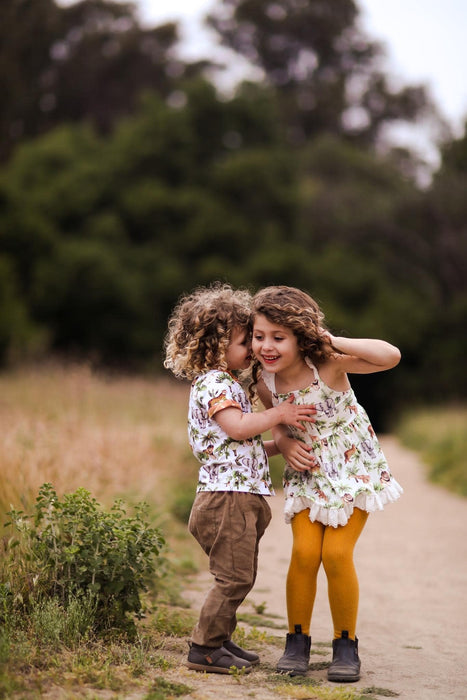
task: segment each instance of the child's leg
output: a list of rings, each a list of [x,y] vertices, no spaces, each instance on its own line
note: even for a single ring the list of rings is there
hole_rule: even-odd
[[[230,632],[226,639],[230,639],[237,626],[236,610],[240,604],[253,587],[256,581],[258,568],[259,547],[260,541],[265,531],[271,520],[272,514],[267,498],[257,495],[245,493],[238,493],[234,498],[239,501],[240,506],[243,510],[245,518],[247,509],[244,504],[245,496],[247,501],[252,503],[252,510],[253,520],[248,516],[250,522],[248,526],[252,529],[252,543],[255,542],[254,550],[248,555],[246,564],[247,568],[249,567],[250,555],[253,563],[249,588],[245,593],[241,601],[236,607],[231,619]]]
[[[359,596],[359,584],[353,560],[353,553],[355,545],[363,529],[369,514],[359,509],[355,509],[347,524],[336,528],[326,527],[323,541],[322,556],[323,564],[328,580],[328,593],[334,628],[334,639],[340,638],[343,630],[348,630],[350,640],[355,638]]]
[[[231,492],[198,493],[190,516],[189,529],[209,557],[210,572],[214,575],[214,582],[206,597],[201,610],[198,622],[193,632],[192,641],[197,645],[209,647],[220,647],[229,638],[236,624],[236,610],[253,586],[256,574],[258,549],[258,543],[271,517],[270,508],[265,498],[255,494]]]
[[[294,633],[296,625],[301,625],[303,635],[309,635],[311,617],[316,593],[317,576],[321,561],[322,544],[325,526],[318,522],[311,522],[309,518],[309,508],[296,514],[292,519],[293,545],[291,559],[287,579],[286,589],[289,633]]]

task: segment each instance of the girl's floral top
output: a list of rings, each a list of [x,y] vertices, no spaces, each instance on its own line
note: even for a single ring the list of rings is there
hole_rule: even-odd
[[[309,471],[299,472],[286,465],[284,474],[285,518],[288,523],[297,512],[309,508],[311,520],[335,527],[346,524],[355,507],[370,512],[381,510],[386,503],[396,501],[402,492],[402,488],[393,477],[365,410],[358,404],[353,390],[337,391],[327,387],[321,379],[315,366],[306,358],[307,363],[313,371],[315,378],[311,385],[303,389],[283,394],[275,393],[275,374],[263,371],[262,377],[267,387],[271,392],[273,406],[294,395],[296,403],[314,404],[316,408],[316,423],[305,423],[306,433],[290,426],[289,431],[292,436],[309,444],[313,448],[314,463]]]
[[[212,370],[195,378],[192,384],[189,403],[188,426],[189,441],[194,455],[201,463],[197,491],[234,491],[254,493],[268,496],[274,494],[269,471],[268,459],[260,435],[241,441],[236,441],[228,436],[213,417],[218,411],[232,406],[251,414],[252,408],[244,389],[236,378],[227,371]]]

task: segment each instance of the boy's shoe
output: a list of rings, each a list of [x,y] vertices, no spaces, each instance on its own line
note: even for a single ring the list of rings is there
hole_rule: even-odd
[[[286,673],[292,676],[301,675],[305,675],[308,669],[311,643],[311,637],[307,635],[302,634],[302,630],[301,625],[295,625],[295,633],[288,633],[286,637],[286,644],[285,651],[278,663],[276,669],[278,673]]]
[[[228,674],[236,670],[242,671],[246,673],[251,672],[252,668],[251,664],[247,660],[239,658],[233,654],[224,647],[216,648],[203,647],[192,645],[188,654],[187,667],[190,669],[210,673],[215,673]]]
[[[225,649],[226,649],[236,656],[247,661],[253,665],[258,664],[260,660],[258,654],[243,649],[230,640],[226,640],[223,645]]]
[[[359,680],[361,663],[358,654],[358,639],[353,640],[349,638],[348,631],[344,630],[341,638],[333,640],[333,658],[327,674],[328,680],[336,682],[354,682]]]

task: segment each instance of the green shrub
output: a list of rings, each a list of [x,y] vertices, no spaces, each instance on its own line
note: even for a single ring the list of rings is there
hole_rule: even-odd
[[[144,504],[136,504],[134,517],[127,517],[122,500],[116,500],[109,512],[105,512],[89,492],[81,488],[60,500],[51,484],[45,484],[40,488],[33,514],[28,515],[16,510],[10,510],[11,525],[19,536],[10,538],[3,567],[3,582],[15,605],[25,606],[30,612],[41,601],[53,599],[64,605],[71,616],[72,601],[89,601],[90,597],[95,601],[95,628],[127,627],[130,620],[128,614],[141,612],[140,592],[146,590],[149,577],[156,573],[156,561],[165,543],[161,533],[148,525],[145,519],[147,508]],[[5,597],[4,606],[10,603]]]
[[[462,496],[467,496],[467,408],[463,406],[441,406],[432,408],[416,410],[405,414],[396,429],[397,435],[403,444],[418,452],[428,467],[430,480]]]

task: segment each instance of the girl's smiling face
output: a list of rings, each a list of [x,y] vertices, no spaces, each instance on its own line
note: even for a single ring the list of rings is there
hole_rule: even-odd
[[[302,354],[299,349],[297,339],[292,330],[286,327],[270,322],[267,317],[261,314],[257,314],[254,321],[253,331],[252,346],[253,353],[267,371],[275,373],[290,369],[295,365],[300,365],[303,363]]]

